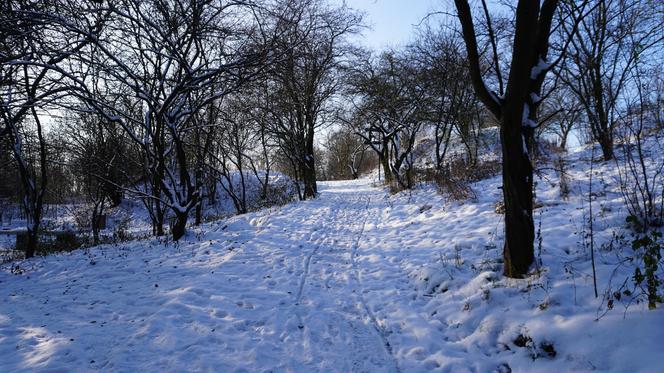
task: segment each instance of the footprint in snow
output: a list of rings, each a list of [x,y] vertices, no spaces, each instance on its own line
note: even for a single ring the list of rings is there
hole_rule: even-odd
[[[235,303],[240,307],[244,308],[245,309],[254,309],[254,307],[252,303],[243,301],[239,301]]]

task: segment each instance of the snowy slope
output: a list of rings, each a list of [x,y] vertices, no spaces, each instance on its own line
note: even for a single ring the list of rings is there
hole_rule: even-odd
[[[560,201],[555,172],[544,171],[538,182],[537,226],[541,219],[541,272],[521,281],[501,277],[502,216],[493,210],[500,197],[499,177],[475,184],[478,201],[450,202],[427,186],[392,196],[367,180],[322,183],[320,198],[206,224],[176,245],[153,239],[45,257],[1,267],[0,276],[0,372],[9,371],[223,371],[253,371],[504,372],[552,372],[571,371],[660,372],[661,342],[664,338],[664,313],[626,296],[609,311],[603,294],[610,294],[633,274],[633,264],[626,260],[629,252],[611,238],[624,232],[624,207],[609,165],[596,166],[598,198],[596,229],[599,300],[593,296],[589,252],[583,243],[588,171],[587,152],[570,154],[571,194],[568,201]]]
[[[118,207],[104,209],[107,216],[107,224],[105,229],[101,230],[100,235],[110,240],[120,232],[124,235],[136,238],[150,236],[152,229],[151,220],[145,205],[138,197],[128,192]],[[284,203],[296,199],[297,195],[292,179],[285,175],[274,171],[270,173],[269,182],[270,192],[267,200],[262,200],[260,196],[262,187],[253,172],[246,172],[244,176],[247,207],[249,211],[259,210],[261,207]],[[91,235],[90,221],[92,208],[83,203],[57,205],[46,205],[42,225],[43,229],[66,230],[78,231],[83,237]],[[21,218],[20,207],[15,205],[10,213],[0,216],[4,218],[0,223],[0,263],[8,260],[19,255],[13,251],[16,239],[14,234],[7,234],[7,231],[25,230],[26,220]],[[210,221],[235,215],[236,209],[230,196],[224,187],[228,187],[228,181],[224,179],[218,182],[214,203],[210,203],[207,195],[202,204],[202,221]],[[240,197],[241,183],[239,172],[232,172],[231,177],[234,192]],[[167,226],[172,213],[170,209],[166,208],[165,226]],[[193,211],[189,219],[190,223],[194,220]],[[264,173],[260,172],[259,176],[263,179]],[[137,187],[138,191],[143,187]]]

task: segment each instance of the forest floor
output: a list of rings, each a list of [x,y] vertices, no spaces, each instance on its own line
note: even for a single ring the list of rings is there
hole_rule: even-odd
[[[201,225],[176,244],[165,239],[151,239],[102,246],[8,264],[0,269],[0,371],[150,371],[280,372],[284,371],[393,372],[442,371],[448,372],[571,371],[658,371],[664,332],[664,314],[659,310],[649,312],[641,302],[605,308],[607,297],[593,298],[588,253],[583,247],[581,199],[559,204],[555,190],[540,192],[540,235],[545,239],[537,257],[544,265],[523,281],[501,277],[502,216],[494,211],[500,197],[499,176],[474,186],[483,192],[472,202],[448,202],[429,186],[393,195],[365,180],[320,183],[321,197]],[[599,257],[600,292],[611,294],[632,272],[607,248]],[[618,216],[598,225],[598,242],[614,233]]]

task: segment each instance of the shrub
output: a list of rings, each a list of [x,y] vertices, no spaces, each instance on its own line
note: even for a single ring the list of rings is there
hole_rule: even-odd
[[[565,200],[569,199],[570,190],[568,173],[566,172],[565,165],[566,167],[564,160],[560,157],[554,161],[554,165],[557,173],[559,177],[560,196]]]
[[[113,231],[113,240],[122,242],[123,241],[127,241],[133,238],[128,231],[130,220],[129,216],[125,215],[122,215],[117,222],[115,227]]]
[[[256,210],[264,208],[268,208],[274,206],[280,206],[293,201],[297,197],[293,190],[290,182],[278,182],[276,183],[270,183],[267,188],[265,198],[257,200],[254,206],[251,206],[251,210]]]
[[[646,233],[636,237],[632,242],[632,248],[636,253],[642,257],[643,270],[640,266],[636,266],[633,279],[636,286],[642,288],[645,282],[645,287],[644,291],[647,295],[649,309],[655,309],[657,303],[662,303],[662,298],[658,293],[659,286],[663,284],[663,280],[659,278],[658,273],[659,265],[662,259],[662,248],[664,245],[661,232],[654,230],[649,233],[651,234]],[[627,221],[635,219],[634,217],[630,216]]]
[[[492,177],[500,173],[501,167],[500,161],[494,160],[479,162],[473,164],[469,163],[462,159],[455,159],[440,170],[434,169],[426,169],[419,172],[419,181],[434,182],[438,187],[439,191],[454,200],[460,200],[475,199],[476,195],[470,184],[476,182]]]

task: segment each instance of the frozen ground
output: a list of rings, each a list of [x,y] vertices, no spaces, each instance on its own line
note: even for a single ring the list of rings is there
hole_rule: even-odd
[[[320,198],[203,225],[177,245],[152,239],[39,258],[3,267],[0,273],[0,371],[102,371],[335,372],[552,372],[575,371],[658,372],[661,367],[664,314],[661,310],[651,311],[636,298],[623,298],[610,310],[606,309],[607,297],[634,271],[618,249],[607,246],[624,219],[620,196],[605,186],[597,234],[600,299],[593,298],[588,253],[584,246],[582,189],[586,166],[571,164],[570,172],[573,176],[571,200],[561,203],[553,175],[545,175],[538,187],[537,223],[542,220],[541,272],[521,281],[501,278],[502,217],[493,210],[500,197],[499,178],[488,179],[474,186],[479,195],[477,201],[449,202],[426,187],[392,196],[367,180],[322,183]]]

